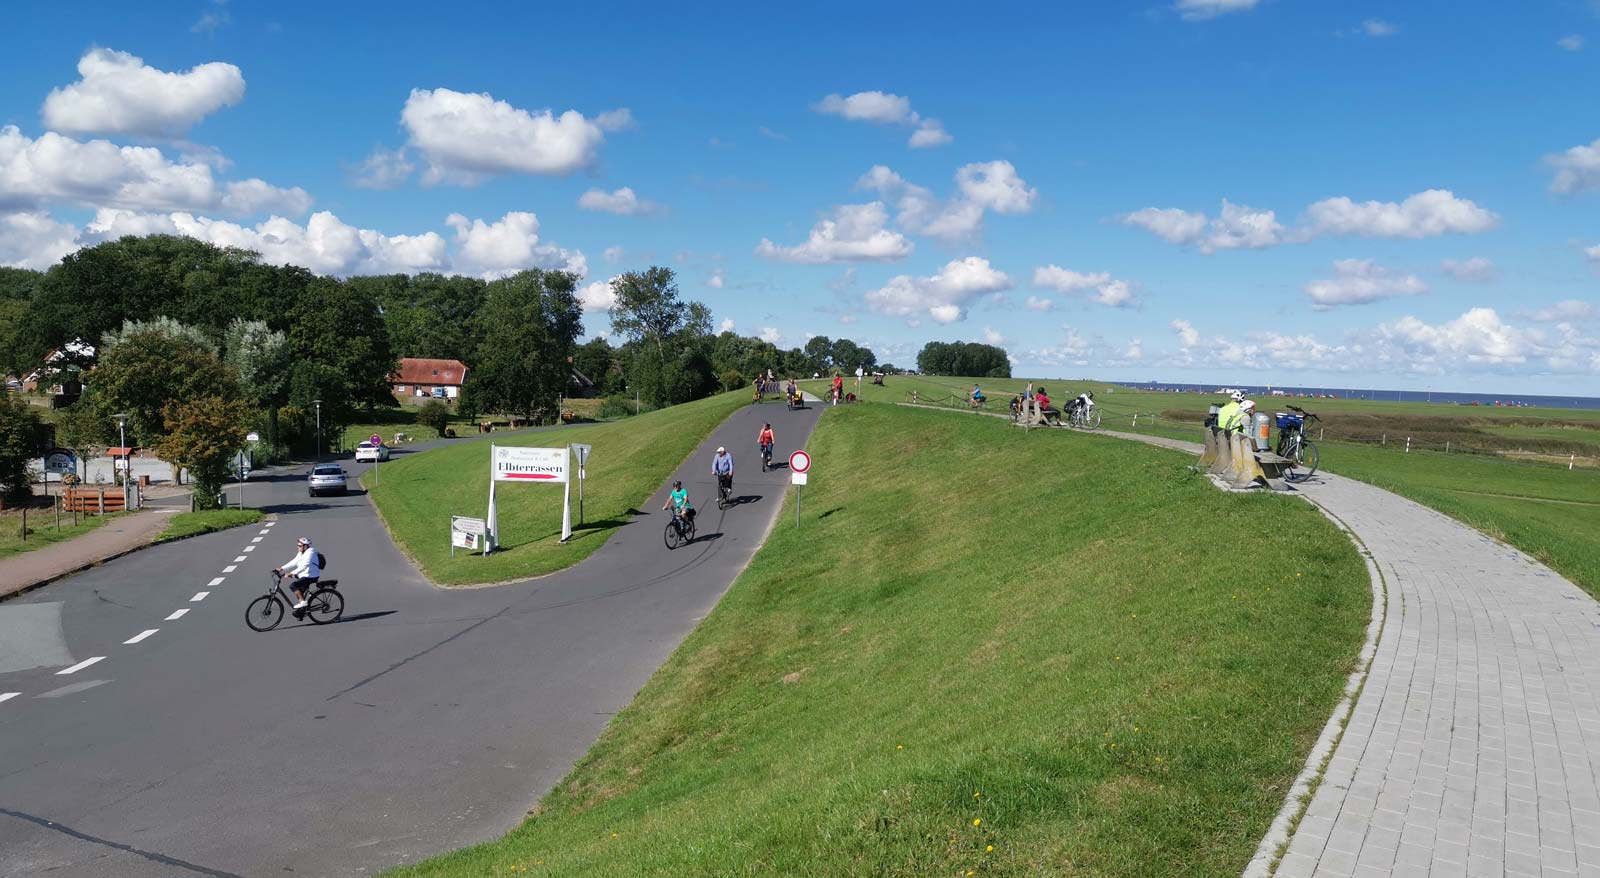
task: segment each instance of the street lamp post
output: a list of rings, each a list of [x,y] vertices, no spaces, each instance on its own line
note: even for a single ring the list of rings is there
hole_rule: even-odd
[[[320,422],[320,415],[321,399],[316,399],[314,403],[316,414],[316,451],[317,459],[320,460],[322,453],[322,440]]]
[[[119,432],[119,446],[122,451],[122,457],[129,465],[120,483],[125,487],[127,480],[126,476],[131,473],[131,462],[125,439],[125,424],[130,415],[124,413],[118,413],[111,416],[117,421]],[[113,457],[114,477],[117,469],[116,459]]]

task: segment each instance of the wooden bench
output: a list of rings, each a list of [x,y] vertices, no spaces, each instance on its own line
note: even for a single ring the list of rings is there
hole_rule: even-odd
[[[73,488],[66,490],[62,496],[63,510],[99,514],[126,511],[126,499],[123,489],[114,487],[109,490],[99,489],[94,490]]]

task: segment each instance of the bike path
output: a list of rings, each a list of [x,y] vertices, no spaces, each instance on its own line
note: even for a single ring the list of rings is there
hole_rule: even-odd
[[[1600,876],[1600,604],[1579,587],[1529,556],[1425,506],[1354,479],[1320,473],[1295,488],[1354,534],[1381,577],[1379,633],[1363,683],[1332,756],[1291,835],[1270,839],[1247,875],[1298,878],[1309,876]],[[1199,444],[1114,432],[1114,436],[1199,454]],[[1282,843],[1282,858],[1273,868],[1271,861]]]
[[[0,605],[58,617],[62,653],[43,668],[0,670],[0,693],[23,692],[0,708],[0,875],[56,873],[79,875],[361,875],[496,836],[515,826],[718,599],[760,545],[787,490],[788,472],[761,473],[754,440],[763,420],[776,422],[779,457],[804,443],[821,409],[788,412],[766,405],[739,409],[701,445],[678,472],[701,510],[697,542],[669,553],[662,542],[664,485],[602,548],[577,567],[542,579],[492,588],[439,590],[426,583],[395,550],[363,496],[307,500],[301,472],[287,473],[250,490],[266,492],[272,525],[240,529],[146,550]],[[265,588],[267,570],[289,558],[301,534],[314,536],[347,598],[344,623],[322,628],[291,623],[262,635],[244,628],[243,607]],[[709,458],[717,445],[727,445],[740,462],[733,509],[716,510]],[[98,655],[103,660],[63,676],[75,664]],[[124,645],[147,628],[158,633]]]

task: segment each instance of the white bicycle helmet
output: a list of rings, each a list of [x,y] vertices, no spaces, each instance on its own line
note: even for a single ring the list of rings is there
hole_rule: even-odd
[[[1234,402],[1240,402],[1244,401],[1244,394],[1239,391],[1234,391],[1231,395],[1231,400]]]

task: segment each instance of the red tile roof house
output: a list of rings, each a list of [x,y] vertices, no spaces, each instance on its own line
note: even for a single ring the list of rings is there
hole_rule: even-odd
[[[396,373],[391,378],[391,390],[400,401],[419,401],[426,398],[444,398],[453,400],[458,398],[468,370],[464,363],[453,359],[402,358]]]

